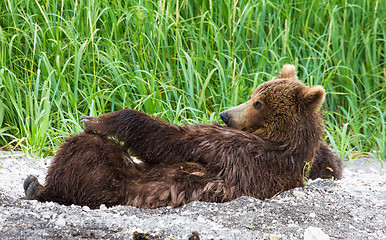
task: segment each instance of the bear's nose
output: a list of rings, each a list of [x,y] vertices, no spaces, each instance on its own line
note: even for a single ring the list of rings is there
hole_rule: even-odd
[[[222,120],[225,124],[228,124],[229,123],[231,118],[227,112],[225,111],[224,111],[220,113],[220,116]]]

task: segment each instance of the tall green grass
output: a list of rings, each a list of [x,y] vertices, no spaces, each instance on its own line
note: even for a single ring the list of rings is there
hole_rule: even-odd
[[[134,108],[160,117],[175,123],[210,122],[219,121],[218,112],[245,101],[257,85],[274,77],[285,63],[296,64],[299,78],[309,85],[319,84],[324,86],[328,93],[325,105],[326,139],[340,154],[342,158],[369,155],[378,159],[385,159],[386,150],[385,121],[386,110],[385,53],[386,30],[384,5],[379,1],[298,1],[229,1],[217,0],[181,1],[177,0],[141,1],[92,0],[80,1],[55,0],[51,1],[5,0],[0,2],[0,144],[9,148],[19,147],[37,156],[52,154],[54,150],[69,134],[81,131],[79,115],[97,115],[127,107]]]

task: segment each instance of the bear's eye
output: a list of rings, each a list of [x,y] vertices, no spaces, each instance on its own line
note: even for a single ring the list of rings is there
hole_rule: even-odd
[[[257,110],[261,108],[262,107],[262,103],[260,101],[256,101],[253,105],[253,107]]]

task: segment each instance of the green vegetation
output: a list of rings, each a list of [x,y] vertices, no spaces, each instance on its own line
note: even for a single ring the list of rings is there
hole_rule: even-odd
[[[8,148],[21,148],[36,156],[52,154],[63,138],[82,129],[79,119],[80,115],[96,115],[129,107],[153,114],[174,123],[208,122],[219,121],[218,112],[245,101],[257,85],[274,77],[285,63],[295,64],[301,80],[310,85],[319,84],[325,87],[328,93],[324,108],[325,114],[326,139],[342,158],[369,155],[378,159],[385,159],[386,149],[386,70],[385,53],[386,29],[385,6],[379,1],[312,0],[308,1],[243,1],[204,0],[192,1],[180,0],[139,1],[93,0],[79,1],[5,0],[0,2],[0,144]]]

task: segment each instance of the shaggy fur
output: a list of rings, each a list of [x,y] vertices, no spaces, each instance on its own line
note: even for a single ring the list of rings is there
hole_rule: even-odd
[[[127,109],[103,115],[98,118],[82,116],[86,132],[71,137],[61,147],[49,168],[44,187],[40,185],[35,176],[28,177],[24,185],[27,199],[36,199],[40,201],[53,201],[63,204],[87,205],[91,208],[98,208],[102,203],[107,206],[120,205],[130,205],[143,208],[155,208],[163,206],[177,207],[195,200],[215,202],[225,202],[244,195],[264,199],[291,188],[303,186],[304,169],[307,163],[312,164],[315,154],[323,163],[332,153],[323,143],[319,152],[322,132],[322,121],[318,110],[324,99],[324,90],[320,86],[309,88],[297,80],[292,65],[286,65],[276,80],[269,81],[259,86],[245,105],[241,114],[245,119],[244,126],[233,124],[232,116],[228,116],[228,127],[214,125],[176,126],[135,110]],[[321,163],[311,173],[312,177],[322,176],[326,166]],[[134,156],[143,161],[143,164],[134,163],[128,155]]]
[[[312,165],[311,169],[309,173],[309,178],[312,179],[321,178],[328,179],[337,180],[342,178],[343,167],[342,160],[322,141],[320,147],[316,152],[315,159]]]

